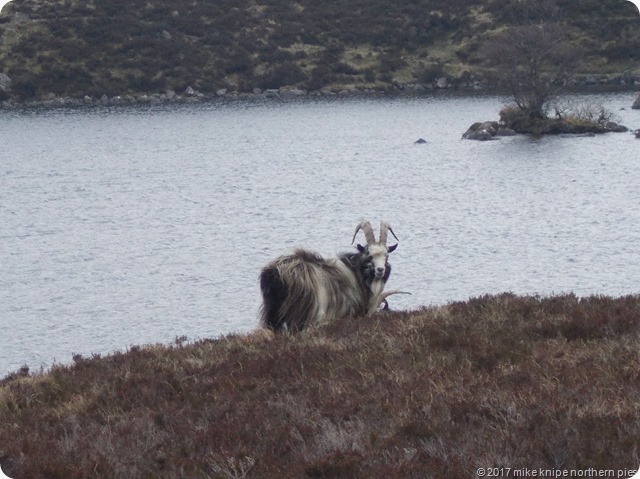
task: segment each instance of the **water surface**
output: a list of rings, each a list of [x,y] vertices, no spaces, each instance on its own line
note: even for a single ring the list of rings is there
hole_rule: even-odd
[[[38,112],[0,112],[3,147],[0,176],[0,375],[26,364],[33,369],[71,361],[71,354],[104,353],[143,343],[170,342],[180,335],[195,339],[256,328],[260,300],[257,278],[262,265],[297,246],[306,246],[328,255],[349,249],[355,225],[362,219],[389,221],[401,242],[391,257],[393,271],[388,288],[412,291],[413,295],[391,297],[392,308],[405,309],[505,291],[544,295],[572,291],[579,295],[636,293],[640,272],[639,143],[631,133],[591,137],[506,138],[486,143],[460,140],[461,135],[473,121],[493,119],[505,100],[494,97],[390,100],[368,99],[290,103],[248,103]],[[595,97],[633,128],[640,127],[640,112],[630,110],[633,93]],[[428,140],[426,145],[413,144],[419,137]]]

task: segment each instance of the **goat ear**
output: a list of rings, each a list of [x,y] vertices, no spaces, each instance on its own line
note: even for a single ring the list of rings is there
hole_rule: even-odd
[[[394,252],[398,245],[397,243],[388,247],[388,253]]]
[[[367,249],[365,247],[359,244],[355,245],[360,253],[365,253],[363,252]]]

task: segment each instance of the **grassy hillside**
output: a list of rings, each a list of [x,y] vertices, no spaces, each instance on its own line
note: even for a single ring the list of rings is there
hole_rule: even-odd
[[[474,478],[479,467],[603,470],[628,471],[639,466],[640,432],[640,296],[577,298],[571,295],[543,298],[503,294],[409,312],[382,313],[371,318],[345,319],[297,335],[274,335],[264,332],[185,344],[143,347],[102,358],[74,357],[74,365],[54,367],[48,374],[31,376],[18,373],[0,382],[0,464],[12,479],[135,478]]]
[[[133,95],[184,91],[189,87],[208,95],[222,89],[244,92],[288,86],[307,90],[351,88],[389,89],[395,86],[416,83],[430,85],[443,76],[469,85],[480,80],[486,63],[477,53],[485,38],[508,26],[544,19],[564,24],[576,43],[590,53],[583,59],[582,72],[620,74],[628,70],[640,75],[640,17],[633,4],[624,0],[466,0],[407,0],[399,3],[386,0],[298,0],[74,0],[13,0],[0,14],[0,72],[11,79],[11,87],[0,92],[0,99],[22,100],[67,97]]]

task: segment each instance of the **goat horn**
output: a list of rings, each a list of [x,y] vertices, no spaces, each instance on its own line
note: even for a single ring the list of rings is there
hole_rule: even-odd
[[[398,290],[391,290],[383,292],[380,295],[381,298],[384,299],[389,296],[395,294],[405,294],[412,295],[412,293],[410,292]]]
[[[380,244],[382,244],[386,246],[387,238],[387,232],[389,231],[397,241],[399,241],[397,237],[388,223],[384,222],[381,222],[380,227]]]
[[[373,230],[369,221],[363,221],[357,225],[352,241],[352,245],[354,242],[358,232],[362,229],[365,235],[366,240],[368,246],[376,242]]]
[[[396,290],[391,290],[383,292],[378,296],[378,300],[377,304],[376,309],[379,308],[382,303],[385,302],[387,297],[394,294],[407,294],[411,295],[412,293],[404,291]]]

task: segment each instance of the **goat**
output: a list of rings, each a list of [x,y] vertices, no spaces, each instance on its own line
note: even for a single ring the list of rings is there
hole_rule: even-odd
[[[397,244],[386,247],[388,231],[398,240],[389,224],[382,222],[380,226],[380,238],[377,242],[371,225],[367,220],[357,225],[352,242],[353,244],[359,231],[363,230],[367,244],[363,246],[357,243],[357,252],[344,253],[336,257],[326,258],[308,250],[296,249],[293,254],[280,257],[266,265],[262,270],[260,276],[260,285],[263,301],[261,312],[261,324],[274,331],[284,330],[299,331],[310,325],[341,317],[371,315],[378,309],[388,295],[402,292],[396,291],[382,293],[391,272],[391,266],[388,262],[388,254],[397,249]]]

